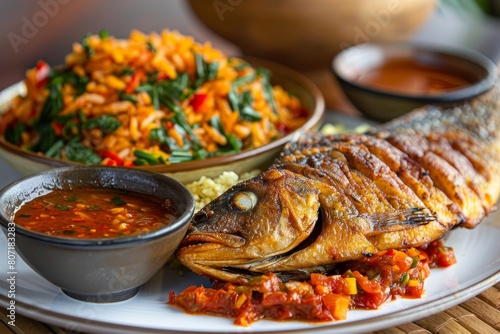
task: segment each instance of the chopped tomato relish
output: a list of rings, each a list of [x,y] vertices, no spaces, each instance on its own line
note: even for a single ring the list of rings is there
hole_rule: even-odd
[[[281,281],[277,275],[273,273],[252,278],[246,285],[236,285],[231,283],[215,282],[213,288],[190,286],[176,296],[174,292],[170,292],[168,304],[177,306],[189,313],[198,314],[209,314],[232,317],[236,325],[247,326],[257,320],[264,318],[278,320],[294,319],[312,321],[329,321],[346,319],[348,310],[355,308],[376,309],[385,302],[402,297],[411,298],[420,298],[424,291],[424,280],[430,275],[430,267],[438,266],[445,267],[455,263],[452,249],[445,246],[438,240],[426,247],[384,251],[365,258],[340,264],[333,275],[328,275],[313,273],[308,281]]]

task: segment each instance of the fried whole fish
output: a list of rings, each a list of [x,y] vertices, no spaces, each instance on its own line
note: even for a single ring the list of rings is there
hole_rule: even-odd
[[[472,228],[497,207],[500,190],[500,88],[496,87],[477,98],[446,109],[426,107],[362,134],[348,134],[333,136],[311,135],[288,144],[272,166],[259,176],[237,184],[199,211],[193,218],[191,226],[177,252],[179,261],[196,273],[214,279],[244,284],[252,276],[275,271],[285,279],[306,277],[312,272],[325,272],[337,263],[361,258],[385,249],[418,247],[443,237],[449,230],[457,226]]]

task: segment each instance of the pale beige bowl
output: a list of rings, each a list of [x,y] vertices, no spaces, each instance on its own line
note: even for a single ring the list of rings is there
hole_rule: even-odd
[[[437,0],[308,0],[289,0],[271,1],[265,0],[231,1],[188,0],[190,7],[199,20],[214,32],[238,46],[244,54],[275,61],[296,68],[327,68],[331,58],[339,51],[349,46],[367,42],[398,42],[405,41],[425,23],[436,8]]]
[[[324,100],[319,90],[309,79],[297,72],[277,64],[265,61],[247,58],[251,65],[268,68],[272,74],[271,80],[273,85],[279,85],[299,98],[304,106],[309,110],[309,118],[301,128],[294,132],[273,142],[255,149],[243,151],[239,153],[201,160],[169,165],[142,166],[133,168],[143,169],[161,173],[174,178],[183,183],[187,183],[197,180],[202,176],[215,177],[226,171],[233,171],[239,174],[267,167],[281,150],[284,145],[295,137],[318,127],[322,121],[325,109]],[[23,150],[9,143],[0,136],[0,154],[11,166],[24,175],[51,168],[78,164],[45,157]],[[25,87],[22,81],[0,92],[0,114],[4,112],[14,97],[25,92]]]

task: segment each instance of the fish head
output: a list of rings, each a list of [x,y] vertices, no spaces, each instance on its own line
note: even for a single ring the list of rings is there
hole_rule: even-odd
[[[199,211],[193,218],[190,227],[177,252],[177,256],[180,262],[198,274],[225,281],[244,282],[246,276],[240,273],[251,271],[252,263],[261,263],[278,255],[286,253],[293,249],[310,235],[318,218],[319,204],[319,191],[309,179],[286,170],[270,169],[260,175],[237,184]]]

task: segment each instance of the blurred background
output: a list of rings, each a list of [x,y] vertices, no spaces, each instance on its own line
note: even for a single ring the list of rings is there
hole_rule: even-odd
[[[105,28],[115,37],[126,38],[132,29],[148,32],[169,29],[193,36],[199,42],[210,41],[212,45],[231,55],[248,54],[276,61],[303,72],[316,82],[325,93],[328,107],[349,112],[352,108],[338,94],[327,65],[337,51],[350,45],[368,41],[414,41],[465,46],[476,49],[497,61],[500,54],[500,24],[497,18],[500,0],[316,0],[311,1],[293,0],[127,0],[88,0],[84,1],[68,0],[0,1],[1,38],[0,43],[0,90],[22,79],[26,69],[35,66],[37,60],[42,59],[52,65],[61,64],[75,41],[79,41],[88,32],[96,33]]]

